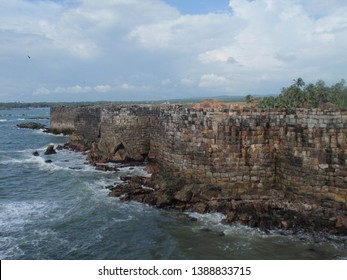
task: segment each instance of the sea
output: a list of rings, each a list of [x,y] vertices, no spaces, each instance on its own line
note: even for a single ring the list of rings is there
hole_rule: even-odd
[[[124,202],[108,196],[109,190],[105,187],[120,182],[121,175],[136,175],[151,176],[144,171],[144,166],[130,167],[123,167],[117,172],[108,172],[98,171],[92,166],[86,164],[86,155],[68,150],[62,150],[53,155],[43,155],[48,144],[61,145],[69,141],[67,136],[47,134],[41,130],[20,129],[15,125],[26,122],[39,122],[49,126],[49,108],[0,110],[0,259],[5,260],[168,260],[307,260],[347,259],[347,237],[338,237],[330,234],[281,231],[263,231],[238,225],[222,225],[223,214],[214,213],[205,214],[191,213],[182,213],[159,209],[136,202]],[[32,155],[36,150],[40,156]]]

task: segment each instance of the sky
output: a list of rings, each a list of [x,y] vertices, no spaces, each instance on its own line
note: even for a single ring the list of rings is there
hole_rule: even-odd
[[[341,0],[172,0],[0,0],[0,102],[79,101],[124,101],[161,100],[195,97],[262,95],[278,94],[282,88],[291,84],[294,78],[302,77],[307,84],[322,79],[329,85],[347,78],[347,0]]]

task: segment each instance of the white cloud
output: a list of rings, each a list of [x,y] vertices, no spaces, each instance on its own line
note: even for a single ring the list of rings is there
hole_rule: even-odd
[[[198,57],[201,62],[206,64],[211,63],[217,62],[228,63],[237,63],[237,61],[233,56],[238,54],[232,48],[228,48],[224,47],[225,48],[211,50],[200,54],[199,55]]]
[[[39,88],[33,92],[33,95],[38,95],[36,96],[43,95],[49,95],[50,93],[49,89],[48,89],[44,87],[41,87]]]
[[[136,87],[127,83],[125,83],[121,85],[121,89],[126,90],[132,90],[136,89]]]
[[[183,77],[185,78],[181,79],[181,84],[185,86],[192,86],[196,84],[196,79],[192,77]]]
[[[234,19],[228,14],[208,14],[206,15],[181,15],[176,18],[152,24],[142,25],[134,29],[130,34],[130,38],[138,41],[141,46],[151,50],[173,50],[179,52],[195,52],[199,50],[207,50],[212,47],[216,47],[229,41],[235,36],[240,28],[239,27],[242,23]]]
[[[150,89],[148,86],[140,85],[136,85],[127,83],[123,83],[120,87],[120,89],[127,91],[146,91]]]
[[[231,84],[231,80],[225,77],[216,75],[217,74],[205,74],[201,76],[199,83],[199,87],[206,88],[224,88],[222,89],[228,88]]]
[[[95,93],[103,93],[108,92],[112,90],[112,87],[109,85],[98,85],[93,87],[91,86],[84,86],[76,85],[74,86],[63,87],[61,86],[55,87],[54,89],[50,89],[46,87],[41,87],[34,91],[32,95],[42,95],[61,94],[72,94]]]
[[[62,87],[57,87],[52,91],[55,93],[61,93],[74,94],[87,93],[91,91],[92,89],[92,87],[86,86],[74,85],[76,86]]]
[[[94,89],[97,93],[98,92],[104,93],[112,90],[112,87],[109,85],[97,85],[99,86],[95,86]]]
[[[278,93],[281,88],[300,76],[306,81],[313,82],[320,78],[325,79],[328,83],[347,78],[345,49],[347,44],[347,2],[343,0],[282,0],[230,0],[230,13],[219,14],[183,15],[160,0],[96,0],[42,1],[13,0],[0,2],[0,92],[8,94],[1,99],[21,98],[29,100],[33,98],[51,100],[90,99],[102,97],[111,100],[119,98],[118,92],[126,92],[128,98],[158,98],[175,95],[180,96],[216,94],[220,91],[236,94],[253,91],[252,94]]]

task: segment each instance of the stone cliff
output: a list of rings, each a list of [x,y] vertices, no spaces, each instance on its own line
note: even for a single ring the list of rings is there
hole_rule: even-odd
[[[118,161],[142,161],[148,159],[156,162],[154,189],[162,195],[149,199],[143,195],[134,199],[165,207],[169,207],[181,210],[208,211],[219,211],[227,214],[227,222],[238,222],[252,226],[292,228],[304,227],[321,230],[332,229],[338,232],[347,233],[347,112],[312,109],[278,110],[207,108],[187,108],[178,105],[161,107],[141,106],[125,106],[81,107],[72,109],[67,107],[51,108],[51,128],[74,130],[69,144],[83,150],[90,150],[90,161],[95,162]]]

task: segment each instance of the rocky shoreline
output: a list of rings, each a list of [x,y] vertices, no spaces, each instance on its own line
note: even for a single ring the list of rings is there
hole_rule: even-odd
[[[259,229],[265,232],[278,229],[287,230],[292,232],[305,231],[312,231],[328,233],[336,235],[347,235],[347,219],[343,211],[334,210],[330,211],[318,205],[312,204],[299,203],[289,200],[282,191],[272,190],[263,194],[261,198],[249,195],[241,197],[222,197],[220,188],[211,186],[210,187],[194,184],[186,184],[179,178],[175,178],[158,170],[158,164],[154,161],[145,161],[141,162],[127,161],[110,162],[104,161],[95,161],[89,149],[85,147],[67,143],[62,146],[56,146],[57,151],[64,149],[85,153],[89,161],[85,163],[92,165],[97,170],[117,173],[121,167],[144,166],[150,176],[121,176],[122,183],[117,183],[104,187],[110,191],[108,195],[117,198],[124,202],[134,201],[150,205],[157,208],[182,212],[212,213],[217,212],[226,215],[222,222],[226,224],[237,224]],[[55,153],[54,146],[49,145],[45,153]]]
[[[216,108],[185,108],[181,106],[153,107],[152,106],[108,106],[80,107],[72,110],[60,107],[51,109],[51,128],[58,130],[70,129],[74,131],[70,138],[69,148],[88,153],[88,162],[100,170],[117,172],[118,168],[106,163],[133,164],[148,163],[151,168],[151,178],[126,178],[122,184],[109,186],[110,195],[126,201],[134,200],[161,208],[184,212],[192,211],[201,213],[218,212],[225,214],[224,223],[234,223],[262,229],[280,229],[296,231],[305,230],[347,235],[347,156],[346,152],[347,112],[341,111],[308,110],[300,109],[291,111],[276,109],[272,110]]]
[[[138,176],[123,178],[123,183],[105,187],[110,190],[109,196],[118,198],[123,201],[135,201],[154,206],[154,207],[182,212],[193,212],[204,213],[217,212],[225,214],[225,218],[222,222],[226,224],[238,224],[260,229],[265,231],[277,229],[290,230],[294,232],[303,230],[324,232],[339,235],[347,235],[347,220],[343,212],[336,216],[336,211],[329,211],[317,205],[306,204],[291,202],[285,199],[282,193],[274,191],[266,196],[264,195],[261,200],[250,197],[247,199],[224,198],[218,197],[218,189],[210,190],[209,194],[202,193],[200,188],[192,184],[183,186],[173,186],[176,182],[170,181],[169,185],[166,179],[158,177],[155,170],[155,164],[150,164],[149,167],[150,172],[154,172],[151,177],[144,177]],[[272,199],[274,195],[278,197],[276,200]],[[210,197],[213,192],[215,196]]]
[[[22,123],[15,125],[19,128],[24,129],[43,130],[43,132],[57,135],[62,134],[66,136],[67,135],[71,135],[73,132],[73,130],[69,129],[56,129],[48,127],[44,124],[36,122],[24,122],[26,123]],[[37,118],[31,118],[34,119],[39,119]],[[42,118],[40,119],[44,119],[46,118]]]

